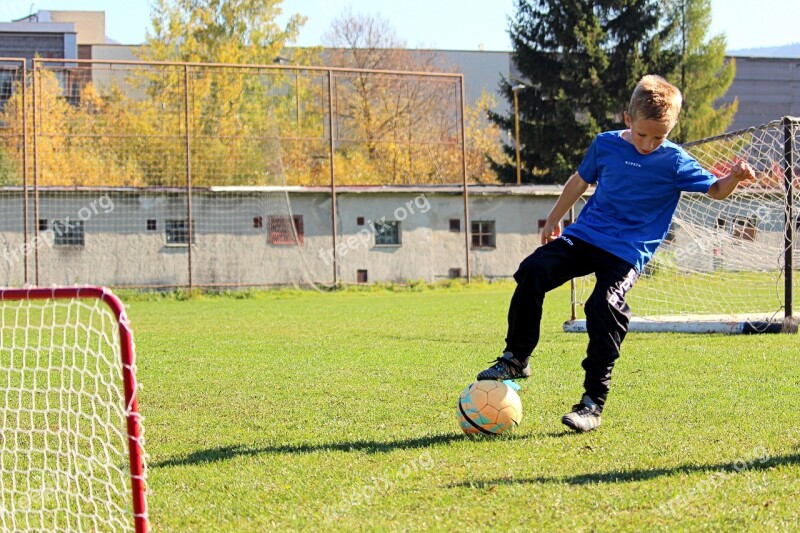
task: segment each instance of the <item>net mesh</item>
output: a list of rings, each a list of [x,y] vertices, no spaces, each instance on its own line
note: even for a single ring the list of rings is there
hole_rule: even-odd
[[[0,276],[9,286],[83,284],[134,287],[314,286],[356,281],[363,266],[365,244],[347,248],[360,253],[340,254],[341,238],[362,231],[356,219],[388,217],[408,199],[393,200],[384,213],[364,213],[365,217],[343,218],[335,186],[347,186],[357,195],[362,185],[383,186],[461,182],[463,153],[460,76],[440,73],[387,73],[313,68],[52,60],[34,62],[26,76],[22,64],[0,65],[0,205],[4,215],[0,220]]]
[[[679,315],[690,321],[692,315],[714,315],[735,316],[744,320],[782,319],[786,302],[785,279],[785,252],[796,231],[798,207],[797,194],[798,180],[793,181],[794,200],[787,202],[786,171],[786,130],[782,121],[775,121],[758,127],[688,144],[684,148],[708,170],[719,177],[726,175],[735,162],[744,161],[752,165],[757,177],[755,181],[740,184],[731,196],[721,201],[713,200],[707,194],[684,193],[678,205],[669,234],[646,267],[627,299],[635,314],[640,317],[654,319],[662,315]],[[581,302],[587,298],[593,280],[584,279],[579,285],[578,297]],[[793,160],[798,161],[796,133],[790,130]]]
[[[0,413],[0,531],[111,531],[134,530],[135,521],[131,501],[131,478],[128,465],[128,440],[118,321],[102,300],[76,299],[0,300],[0,375],[2,406]]]

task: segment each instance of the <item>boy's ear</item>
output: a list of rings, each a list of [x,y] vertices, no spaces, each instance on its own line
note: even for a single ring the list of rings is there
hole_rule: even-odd
[[[624,111],[623,113],[624,117],[624,120],[626,127],[630,128],[631,126],[631,120],[628,111]]]

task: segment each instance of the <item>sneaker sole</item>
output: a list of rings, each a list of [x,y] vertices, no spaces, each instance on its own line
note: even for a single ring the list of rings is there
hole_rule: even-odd
[[[588,429],[584,429],[575,425],[571,418],[565,416],[561,418],[561,423],[573,430],[581,433],[596,430],[600,425]]]

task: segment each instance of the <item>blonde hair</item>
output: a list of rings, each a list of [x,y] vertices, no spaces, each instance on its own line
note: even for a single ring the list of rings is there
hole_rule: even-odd
[[[643,77],[638,83],[631,96],[628,112],[632,120],[639,119],[655,120],[667,124],[673,125],[677,122],[682,103],[682,96],[679,89],[660,76],[651,74]]]

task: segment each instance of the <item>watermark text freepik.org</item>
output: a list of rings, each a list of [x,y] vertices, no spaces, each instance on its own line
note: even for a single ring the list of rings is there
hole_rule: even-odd
[[[61,237],[74,230],[82,223],[99,214],[107,215],[114,210],[115,204],[107,193],[79,209],[77,213],[77,217],[67,216],[60,220],[52,228],[37,235],[30,241],[15,247],[2,249],[3,260],[10,266],[44,246],[51,248],[54,246],[56,236]]]
[[[362,229],[356,234],[343,239],[336,246],[336,253],[339,257],[343,257],[350,251],[362,247],[367,248],[373,235],[382,235],[396,223],[400,222],[417,213],[427,213],[431,207],[430,203],[423,193],[394,210],[393,214],[394,220],[387,222],[386,215],[375,221],[367,219],[366,223],[367,227]],[[326,249],[320,249],[317,255],[329,266],[334,262],[334,247]]]

